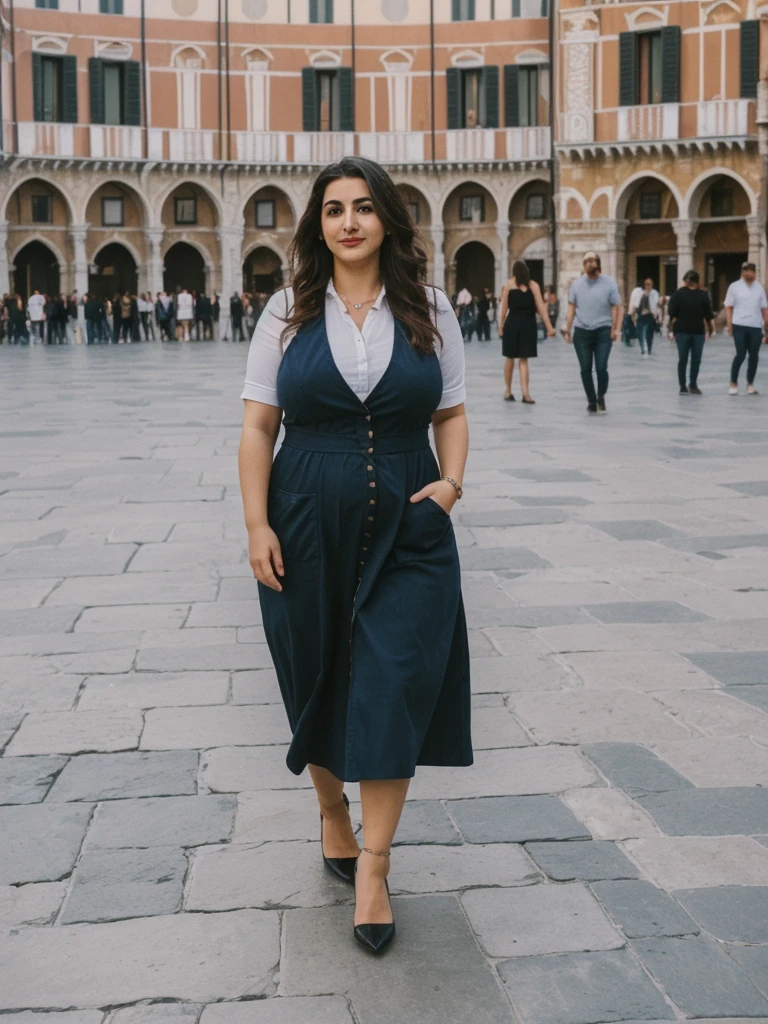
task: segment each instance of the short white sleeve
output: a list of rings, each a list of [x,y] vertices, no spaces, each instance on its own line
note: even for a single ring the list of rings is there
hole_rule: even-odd
[[[293,306],[293,291],[291,287],[275,292],[269,299],[258,321],[249,348],[244,389],[241,398],[279,407],[277,395],[277,376],[283,353],[281,342],[281,335],[285,326],[286,318]]]
[[[436,350],[440,363],[443,380],[443,396],[437,409],[441,410],[462,404],[466,399],[465,376],[465,358],[463,337],[458,320],[447,296],[442,290],[429,287],[428,292],[430,309],[434,311],[436,302],[436,316],[435,323],[442,340],[442,345],[436,343]]]
[[[760,308],[764,309],[768,308],[768,298],[766,294],[765,290],[761,284],[761,299]]]
[[[728,288],[724,302],[724,306],[732,308],[735,304],[734,287],[732,283]]]

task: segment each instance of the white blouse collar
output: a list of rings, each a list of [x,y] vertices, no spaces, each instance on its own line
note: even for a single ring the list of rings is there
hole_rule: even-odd
[[[326,297],[338,300],[339,304],[343,306],[343,302],[337,292],[334,285],[332,277],[327,284]],[[376,310],[380,309],[386,294],[386,288],[383,284],[379,293],[371,308]]]

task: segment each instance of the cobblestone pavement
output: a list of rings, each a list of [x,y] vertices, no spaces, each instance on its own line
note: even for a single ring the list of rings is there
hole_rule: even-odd
[[[706,347],[701,397],[678,397],[673,349],[665,340],[647,361],[635,349],[614,351],[608,416],[587,417],[574,354],[559,341],[547,341],[533,369],[534,407],[502,402],[498,343],[467,348],[472,447],[464,500],[454,513],[472,641],[476,765],[470,769],[420,769],[410,793],[391,870],[399,939],[385,958],[374,961],[352,942],[350,892],[321,870],[316,809],[307,777],[294,778],[283,765],[288,733],[260,623],[256,587],[247,564],[236,465],[245,346],[208,345],[0,350],[3,383],[0,472],[0,1009],[18,1024],[197,1024],[585,1024],[615,1020],[768,1019],[768,399],[726,396],[730,342],[720,338]]]

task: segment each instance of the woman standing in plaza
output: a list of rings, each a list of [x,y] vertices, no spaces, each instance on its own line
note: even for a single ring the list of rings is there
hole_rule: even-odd
[[[462,334],[446,295],[425,285],[426,257],[401,196],[383,168],[364,158],[346,158],[320,172],[292,243],[293,285],[271,297],[260,319],[249,351],[239,469],[251,565],[258,581],[264,626],[293,735],[286,763],[296,775],[309,767],[320,807],[322,856],[327,868],[356,888],[354,936],[368,951],[381,952],[395,931],[387,884],[390,849],[416,765],[465,766],[471,764],[469,661],[458,554],[449,512],[459,497],[468,447]],[[343,783],[360,781],[364,849],[355,840]],[[286,437],[273,463],[282,414]],[[430,423],[434,431],[437,460],[427,440]]]
[[[537,336],[536,313],[540,316],[549,337],[554,336],[555,332],[538,284],[531,280],[527,264],[520,259],[513,263],[511,279],[502,288],[499,319],[499,333],[502,338],[502,353],[505,358],[504,373],[505,390],[504,397],[507,401],[515,401],[511,390],[515,359],[518,359],[523,403],[535,404],[529,393],[529,374],[528,359],[537,357]]]

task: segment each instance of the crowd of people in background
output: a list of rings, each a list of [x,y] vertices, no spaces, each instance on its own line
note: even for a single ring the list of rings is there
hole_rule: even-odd
[[[221,302],[218,294],[208,295],[182,287],[174,293],[159,292],[154,296],[148,292],[137,294],[127,291],[106,298],[97,294],[47,295],[35,289],[26,301],[18,294],[5,294],[0,303],[0,344],[23,345],[33,344],[62,345],[73,343],[98,344],[138,343],[158,340],[183,342],[218,340],[221,317]],[[234,293],[229,302],[230,321],[221,340],[246,341],[251,338],[257,321],[269,297],[267,293]]]

